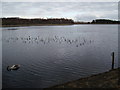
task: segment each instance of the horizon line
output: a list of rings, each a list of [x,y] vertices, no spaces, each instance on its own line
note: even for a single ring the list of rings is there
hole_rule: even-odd
[[[14,18],[27,19],[72,19],[73,21],[80,22],[89,22],[95,20],[107,20],[118,21],[120,20],[106,18],[99,18],[93,19],[89,21],[85,21],[75,20],[71,18],[61,17],[55,18],[57,17],[46,18],[48,17],[44,18],[46,17],[37,17],[33,18],[35,17],[30,18],[28,17],[29,18],[25,17],[18,17],[20,16],[16,17],[11,17],[13,16],[9,17],[10,16],[6,17],[0,17],[1,18]]]

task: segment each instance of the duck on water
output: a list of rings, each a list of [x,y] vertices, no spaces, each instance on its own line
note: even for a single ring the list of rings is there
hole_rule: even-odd
[[[20,65],[16,64],[17,65],[8,66],[7,69],[9,71],[14,70],[18,70],[20,67]]]

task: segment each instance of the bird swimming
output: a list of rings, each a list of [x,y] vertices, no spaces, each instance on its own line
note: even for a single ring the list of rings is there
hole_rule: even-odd
[[[17,65],[8,66],[7,69],[9,71],[14,70],[18,70],[20,67],[20,65],[16,64]]]

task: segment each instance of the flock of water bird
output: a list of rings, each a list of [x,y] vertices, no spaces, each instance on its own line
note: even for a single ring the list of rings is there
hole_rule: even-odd
[[[73,39],[72,37],[72,39],[62,36],[64,37],[60,36],[48,37],[45,38],[44,36],[44,38],[39,36],[35,37],[30,36],[26,37],[10,37],[4,40],[9,43],[12,42],[16,42],[20,40],[21,42],[25,44],[30,43],[35,43],[40,44],[41,43],[45,44],[56,43],[60,44],[65,43],[71,45],[73,44],[77,47],[82,46],[86,44],[90,44],[94,42],[94,40],[88,40],[84,38],[80,38],[79,36],[79,38],[75,38]]]

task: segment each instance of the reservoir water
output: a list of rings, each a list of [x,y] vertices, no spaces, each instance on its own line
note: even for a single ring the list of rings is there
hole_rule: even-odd
[[[45,88],[59,84],[61,84],[69,81],[78,79],[84,77],[90,76],[94,74],[101,73],[107,71],[111,69],[111,53],[115,51],[115,67],[118,67],[118,25],[114,25],[110,24],[112,25],[75,25],[53,26],[35,26],[13,27],[3,27],[2,30],[2,82],[3,88]],[[15,71],[7,71],[7,66],[12,65],[14,64],[20,64],[21,66],[19,70]]]

